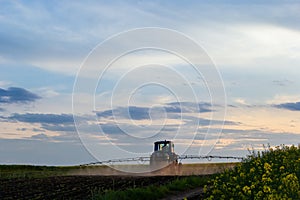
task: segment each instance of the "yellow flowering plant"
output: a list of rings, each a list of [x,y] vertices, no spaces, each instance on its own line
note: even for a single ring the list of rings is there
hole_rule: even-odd
[[[245,159],[233,169],[225,171],[212,180],[210,181],[210,185],[205,187],[205,199],[300,199],[300,146],[288,146],[283,145],[273,148],[268,148],[267,150],[260,152],[254,152]]]

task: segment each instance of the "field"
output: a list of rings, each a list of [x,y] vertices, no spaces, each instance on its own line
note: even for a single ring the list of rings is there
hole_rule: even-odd
[[[232,168],[236,163],[211,163],[209,164],[191,164],[183,165],[180,174],[175,175],[169,170],[152,174],[143,174],[138,176],[135,174],[129,174],[121,173],[106,166],[85,166],[63,167],[30,166],[4,165],[0,166],[0,199],[88,199],[105,193],[110,191],[114,191],[151,186],[158,187],[178,180],[185,179],[187,175],[200,175],[204,177],[204,174],[211,174],[222,171],[226,168]]]
[[[0,199],[91,199],[95,200],[110,199],[143,199],[141,200],[168,198],[174,199],[178,195],[186,194],[186,192],[195,189],[197,199],[300,199],[300,146],[286,146],[282,145],[275,148],[268,148],[264,151],[260,152],[254,152],[241,162],[237,163],[186,164],[181,166],[180,170],[171,170],[175,168],[168,168],[154,173],[134,174],[128,174],[117,171],[105,166],[57,167],[15,166],[0,166]],[[119,168],[127,169],[131,167],[137,169],[143,169],[148,166],[137,166],[123,165]],[[185,196],[179,196],[181,199],[186,196],[191,197],[189,194]]]
[[[150,177],[106,176],[53,176],[55,177],[39,178],[24,178],[2,179],[1,182],[1,191],[0,195],[1,199],[70,199],[84,199],[91,198],[94,192],[103,192],[107,190],[120,190],[128,188],[147,186],[152,184],[156,185],[165,184],[175,179],[177,177],[168,176],[158,177]]]

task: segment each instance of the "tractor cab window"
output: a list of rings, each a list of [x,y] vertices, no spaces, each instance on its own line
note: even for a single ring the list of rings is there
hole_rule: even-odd
[[[158,150],[161,151],[168,151],[169,149],[169,143],[162,143],[158,145],[160,146],[159,147]]]
[[[169,143],[166,143],[161,145],[161,150],[166,151],[168,151],[169,147]]]
[[[168,151],[170,147],[170,143],[158,143],[155,145],[155,149],[153,150],[158,151]]]

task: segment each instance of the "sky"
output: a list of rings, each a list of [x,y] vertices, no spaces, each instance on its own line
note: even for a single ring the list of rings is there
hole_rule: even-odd
[[[180,154],[247,156],[248,149],[261,150],[266,146],[299,144],[300,138],[300,1],[294,1],[160,1],[0,1],[0,164],[74,165],[115,158],[151,155],[153,142],[166,139],[175,141],[175,151]],[[138,49],[121,55],[127,49],[137,48],[141,44],[146,44],[151,47],[168,47],[169,50],[153,48]],[[106,69],[105,59],[116,59]]]

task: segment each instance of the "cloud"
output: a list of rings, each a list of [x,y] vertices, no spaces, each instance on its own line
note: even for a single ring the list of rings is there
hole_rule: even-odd
[[[28,129],[26,128],[18,128],[15,130],[20,131],[26,131]]]
[[[105,134],[124,134],[124,131],[117,126],[118,125],[110,124],[103,124],[99,126],[101,127],[101,128]]]
[[[294,83],[293,81],[286,79],[282,79],[284,80],[273,80],[273,84],[275,84],[275,85],[283,87],[288,86]]]
[[[152,139],[163,139],[166,137],[172,138],[179,134],[186,139],[193,139],[193,133],[201,127],[207,132],[209,127],[217,127],[216,129],[224,124],[228,126],[235,125],[240,125],[239,123],[231,121],[212,119],[207,119],[196,115],[202,112],[212,112],[211,105],[210,103],[178,102],[171,102],[158,106],[140,107],[136,106],[122,107],[118,107],[114,109],[95,112],[99,118],[98,122],[97,133],[101,132],[117,141],[121,144],[126,143],[132,143],[132,141],[125,140],[126,135],[130,135],[139,138],[147,137]],[[87,133],[91,133],[91,131],[87,131]]]
[[[245,99],[241,98],[238,98],[233,101],[236,103],[242,105],[248,105],[248,104]]]
[[[1,88],[0,89],[0,103],[27,103],[37,101],[35,100],[42,98],[37,95],[25,89],[16,87],[11,87],[6,90]]]
[[[80,141],[78,137],[75,133],[71,132],[61,132],[59,135],[55,136],[50,136],[44,133],[39,133],[30,137],[29,137],[25,139],[34,140],[39,140],[52,142],[59,143],[57,142],[64,143],[70,143],[70,142],[74,144],[80,144]]]
[[[115,115],[133,119],[133,120],[137,120],[150,119],[149,112],[149,108],[145,107],[130,106],[128,107],[120,107],[115,109],[102,111],[101,112],[97,112],[97,116],[107,118],[112,117]]]
[[[212,112],[211,105],[210,103],[203,102],[199,103],[189,102],[172,102],[165,105],[168,105],[163,108],[165,108],[167,112],[180,113],[198,112],[200,113],[207,112]]]
[[[216,53],[212,56],[218,58],[218,63],[227,61],[230,65],[237,60],[242,60],[238,63],[256,62],[255,58],[275,50],[286,55],[294,55],[297,51],[298,34],[291,30],[299,30],[299,13],[296,8],[299,8],[299,4],[291,4],[284,2],[277,2],[273,4],[261,3],[254,2],[245,4],[241,3],[230,6],[226,3],[215,2],[202,4],[194,2],[190,4],[182,3],[143,2],[135,3],[111,2],[107,3],[92,1],[87,5],[81,2],[74,2],[70,3],[62,2],[37,3],[31,2],[7,2],[4,7],[6,11],[1,14],[0,24],[4,31],[0,32],[1,52],[4,58],[14,61],[27,62],[49,70],[68,72],[74,74],[74,64],[80,64],[80,58],[84,58],[88,51],[96,44],[111,35],[127,29],[145,26],[151,26],[173,28],[199,38],[198,42],[204,43],[209,52]],[[265,51],[266,47],[272,46],[269,51]],[[59,7],[59,9],[50,9],[53,7]],[[256,48],[259,44],[263,48]],[[256,27],[255,24],[263,24]]]
[[[59,136],[51,137],[51,139],[59,141],[64,140],[74,140],[74,134],[77,133],[76,130],[72,114],[44,114],[40,113],[38,114],[34,113],[30,113],[20,114],[16,113],[8,117],[0,117],[1,119],[5,119],[9,121],[15,121],[28,123],[33,124],[33,123],[37,125],[35,128],[31,129],[32,132],[35,132],[41,134],[47,133],[47,131],[58,133],[59,133]],[[29,129],[23,128],[19,128],[16,130],[23,131],[29,131]],[[77,119],[86,120],[88,120],[83,117],[81,117]],[[31,139],[35,139],[37,138],[33,138]],[[90,128],[89,131],[90,133]]]
[[[76,130],[75,126],[73,125],[75,124],[51,124],[43,123],[41,127],[42,128],[46,130],[58,132],[62,131],[67,132],[75,132]]]
[[[21,122],[32,123],[51,124],[74,124],[73,115],[69,114],[37,114],[33,113],[19,114],[16,113],[9,117],[6,118],[10,120],[15,120]],[[44,127],[46,127],[45,124]]]
[[[46,134],[42,133],[39,134],[35,135],[34,134],[31,138],[31,139],[40,140],[48,140],[49,138]]]
[[[211,104],[207,103],[203,103],[183,102],[172,102],[166,104],[162,106],[150,107],[140,107],[138,106],[120,107],[113,109],[96,112],[98,117],[103,118],[111,118],[115,116],[135,120],[150,120],[154,118],[152,117],[161,117],[164,112],[167,114],[189,113],[198,112],[196,113],[208,112],[212,112],[211,108],[210,110]]]
[[[297,102],[293,103],[284,103],[276,105],[274,106],[281,109],[285,109],[293,111],[300,111],[300,102]]]
[[[35,132],[44,132],[45,130],[37,128],[33,128],[32,131]]]

